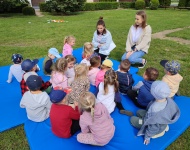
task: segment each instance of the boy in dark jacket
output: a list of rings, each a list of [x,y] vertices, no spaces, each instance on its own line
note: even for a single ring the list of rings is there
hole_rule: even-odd
[[[129,98],[133,101],[136,106],[141,108],[146,109],[146,108],[150,101],[154,100],[154,98],[152,94],[150,92],[150,88],[152,84],[158,77],[159,73],[157,69],[150,67],[149,68],[148,67],[143,75],[144,80],[143,81],[139,81],[136,85],[132,87],[132,90],[128,90],[127,94]]]

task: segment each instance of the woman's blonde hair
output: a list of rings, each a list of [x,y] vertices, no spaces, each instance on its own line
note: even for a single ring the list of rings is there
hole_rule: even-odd
[[[80,97],[78,107],[79,105],[79,109],[82,113],[82,111],[86,111],[91,113],[92,121],[94,121],[94,113],[95,101],[95,97],[93,93],[89,92],[85,92],[81,94]]]
[[[85,58],[89,58],[94,52],[93,48],[93,44],[91,42],[88,42],[84,43],[84,48],[83,55]]]
[[[85,63],[80,63],[82,64],[79,64],[74,67],[75,75],[75,79],[80,78],[86,78],[87,77],[88,67]]]
[[[141,16],[143,20],[142,23],[142,29],[144,29],[146,27],[147,23],[147,16],[145,12],[146,11],[141,10],[139,11],[138,12],[137,10],[136,15]],[[135,24],[135,26],[136,26],[136,25]]]
[[[59,58],[56,62],[54,66],[53,70],[56,71],[64,73],[66,69],[68,64],[66,59],[64,58]]]
[[[70,35],[71,36],[66,36],[64,39],[64,44],[69,43],[73,40],[76,40],[74,36]]]
[[[119,84],[117,78],[117,73],[113,70],[111,69],[107,71],[106,72],[104,76],[104,94],[106,95],[108,92],[108,85],[114,85],[114,88],[115,92],[118,92]]]
[[[72,55],[66,55],[65,58],[67,61],[69,63],[74,61],[75,64],[76,60],[74,56]]]

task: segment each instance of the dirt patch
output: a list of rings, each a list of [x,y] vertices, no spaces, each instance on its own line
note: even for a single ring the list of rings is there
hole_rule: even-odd
[[[186,40],[181,38],[175,37],[166,37],[167,34],[178,31],[182,30],[186,28],[190,28],[190,26],[188,27],[180,28],[169,30],[165,30],[161,32],[159,32],[152,34],[152,38],[154,39],[158,38],[159,39],[166,39],[171,40],[177,42],[181,44],[190,44],[190,40]]]

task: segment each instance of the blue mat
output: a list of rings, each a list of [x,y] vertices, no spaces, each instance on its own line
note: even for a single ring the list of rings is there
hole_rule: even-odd
[[[4,131],[11,128],[19,125],[24,123],[27,119],[26,113],[25,109],[20,108],[19,103],[20,105],[21,95],[21,91],[19,83],[17,82],[15,78],[14,77],[12,83],[8,84],[6,81],[8,77],[8,74],[10,66],[11,65],[7,66],[0,67],[1,78],[0,79],[0,93],[1,97],[0,102],[1,100],[0,111],[0,132]],[[40,58],[39,61],[38,65],[39,65],[41,69],[38,73],[43,79],[44,81],[48,81],[50,78],[51,77],[43,75],[42,66],[44,58]],[[78,48],[73,51],[74,55],[77,59],[77,63],[81,63],[80,62],[82,59],[82,48]],[[112,67],[116,70],[118,69],[119,63],[118,61],[113,60],[114,66]],[[133,74],[137,73],[138,69],[136,68],[131,68],[131,71],[129,71]],[[95,91],[95,87],[91,87],[91,91]]]

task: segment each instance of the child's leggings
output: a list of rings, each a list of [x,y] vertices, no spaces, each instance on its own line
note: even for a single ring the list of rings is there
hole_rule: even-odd
[[[95,145],[97,145],[102,146],[96,142],[93,137],[92,133],[79,133],[77,136],[77,141],[81,143]]]

